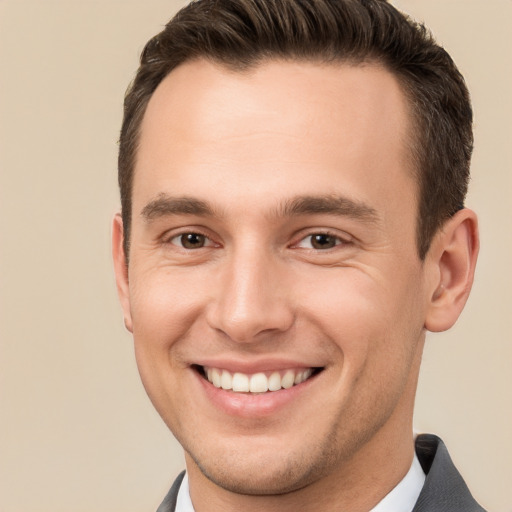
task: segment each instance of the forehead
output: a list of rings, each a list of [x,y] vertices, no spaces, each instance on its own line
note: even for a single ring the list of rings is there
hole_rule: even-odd
[[[395,179],[403,180],[411,177],[408,146],[410,123],[406,99],[396,78],[380,65],[323,64],[310,62],[269,61],[243,72],[229,70],[221,65],[201,60],[186,62],[171,72],[158,87],[149,103],[141,126],[140,141],[134,179],[134,207],[138,196],[147,200],[158,192],[181,194],[190,194],[190,187],[215,187],[220,199],[222,191],[248,195],[247,185],[266,182],[273,191],[304,187],[310,193],[324,193],[327,182],[335,186],[338,177],[345,177],[344,187],[355,183],[359,193],[366,186],[373,190]],[[155,190],[155,181],[165,190]],[[416,189],[411,180],[407,185]]]

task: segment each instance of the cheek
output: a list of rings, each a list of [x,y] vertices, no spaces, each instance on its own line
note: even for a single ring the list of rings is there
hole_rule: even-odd
[[[374,361],[391,364],[395,360],[403,358],[410,350],[423,328],[423,319],[422,294],[417,273],[391,272],[369,273],[356,268],[331,269],[323,274],[317,274],[313,281],[306,279],[298,282],[297,301],[308,321],[316,323],[338,347],[342,353],[346,364],[352,365],[354,371],[363,367],[370,358]]]
[[[156,349],[167,349],[178,339],[184,336],[201,309],[208,300],[208,295],[203,288],[204,280],[201,275],[187,274],[179,271],[157,268],[150,272],[139,272],[130,284],[130,301],[133,324],[133,331],[135,342],[140,344],[151,345]]]
[[[299,310],[332,334],[333,338],[340,336],[349,340],[358,338],[378,328],[380,324],[384,322],[387,317],[388,304],[385,287],[360,269],[348,268],[329,269],[325,272],[314,273],[311,279],[297,279],[297,302]]]
[[[154,271],[133,273],[134,277],[130,282],[130,302],[133,325],[133,335],[136,361],[142,382],[151,401],[169,427],[179,415],[180,403],[178,398],[183,392],[182,374],[189,366],[181,355],[180,340],[187,339],[187,335],[197,318],[198,312],[202,307],[200,298],[205,296],[187,279],[180,279],[176,273],[169,272],[165,269],[154,269]]]

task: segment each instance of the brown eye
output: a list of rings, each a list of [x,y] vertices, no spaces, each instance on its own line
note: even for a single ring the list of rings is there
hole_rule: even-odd
[[[197,233],[184,233],[184,234],[174,237],[171,242],[182,247],[186,249],[196,249],[204,247],[207,245],[207,237],[201,234]]]
[[[311,245],[314,249],[329,249],[335,247],[339,243],[339,239],[335,237],[328,234],[318,233],[320,234],[316,234],[309,236]]]

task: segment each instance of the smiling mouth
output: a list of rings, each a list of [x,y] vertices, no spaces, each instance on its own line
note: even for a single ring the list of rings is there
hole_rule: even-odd
[[[252,374],[248,374],[239,372],[233,372],[223,369],[201,366],[195,366],[200,375],[217,388],[236,393],[262,393],[278,391],[284,389],[288,389],[294,386],[301,384],[320,372],[324,368],[312,368],[290,369],[278,371],[266,372],[260,372]]]

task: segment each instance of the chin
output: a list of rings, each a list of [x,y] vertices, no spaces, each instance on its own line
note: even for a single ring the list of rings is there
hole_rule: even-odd
[[[228,491],[244,495],[281,495],[300,490],[324,476],[336,465],[335,456],[323,447],[317,447],[316,451],[310,447],[308,451],[298,450],[287,453],[278,449],[266,450],[251,450],[255,457],[248,457],[248,451],[225,452],[221,455],[204,457],[197,457],[189,452],[188,453],[193,462],[205,477],[216,485]]]
[[[285,463],[273,461],[265,465],[258,465],[258,467],[246,468],[233,467],[229,468],[219,465],[205,467],[199,464],[199,468],[204,476],[216,485],[228,491],[244,495],[280,495],[296,491],[312,483],[311,470],[300,465]]]

